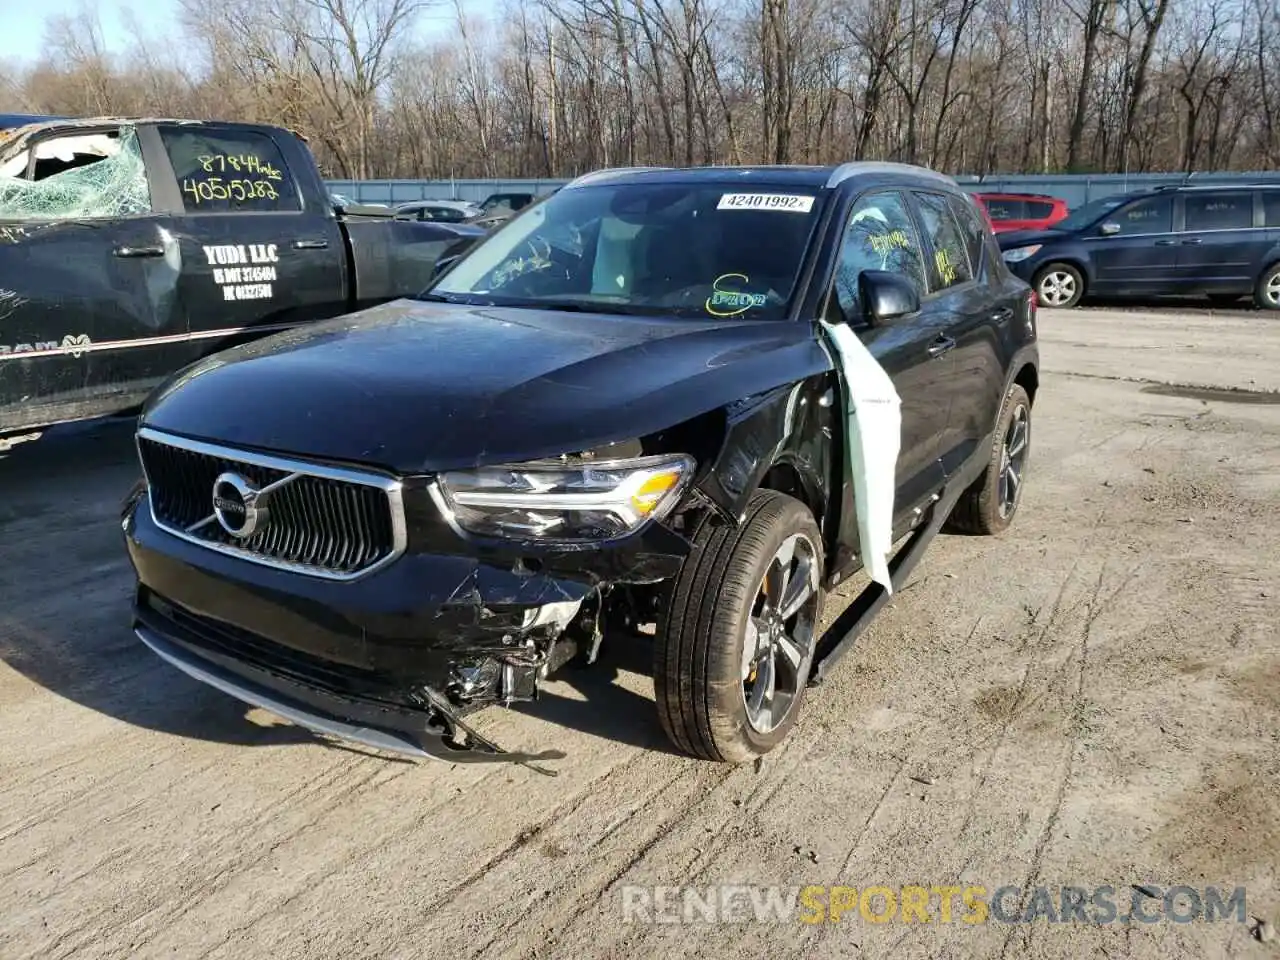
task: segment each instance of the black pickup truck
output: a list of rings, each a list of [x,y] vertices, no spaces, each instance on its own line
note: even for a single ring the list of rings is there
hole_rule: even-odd
[[[384,213],[335,208],[303,139],[277,126],[143,119],[76,119],[13,117],[0,126],[0,445],[51,424],[116,413],[134,407],[167,375],[206,354],[255,337],[417,293],[429,283],[436,261],[483,236],[484,228],[461,224],[404,222]]]

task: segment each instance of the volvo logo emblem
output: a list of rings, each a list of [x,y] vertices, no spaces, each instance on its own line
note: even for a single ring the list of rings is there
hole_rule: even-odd
[[[213,486],[213,505],[215,518],[226,532],[239,539],[247,539],[264,527],[267,520],[266,504],[260,498],[260,491],[238,474],[228,472],[217,476]]]

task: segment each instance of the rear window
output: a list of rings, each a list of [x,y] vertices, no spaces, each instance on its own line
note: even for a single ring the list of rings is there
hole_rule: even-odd
[[[1265,221],[1266,227],[1280,227],[1280,190],[1262,192]]]
[[[932,291],[968,282],[974,278],[965,237],[944,196],[940,194],[917,192],[915,196],[918,203],[924,231],[934,252],[930,269]]]
[[[969,260],[975,275],[982,273],[983,253],[988,229],[982,221],[973,205],[962,198],[953,196],[950,199],[952,208],[960,225],[969,256]]]
[[[1253,196],[1251,192],[1238,193],[1188,194],[1184,198],[1185,220],[1185,231],[1245,229],[1253,226]]]
[[[297,211],[301,209],[301,201],[280,149],[271,138],[261,132],[192,127],[160,127],[160,134],[174,169],[182,195],[185,210],[192,213]]]

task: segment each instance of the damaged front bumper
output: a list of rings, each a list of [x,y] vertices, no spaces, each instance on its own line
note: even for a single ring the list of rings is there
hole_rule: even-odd
[[[462,717],[482,705],[536,699],[540,681],[577,654],[593,658],[602,633],[606,596],[620,584],[653,583],[677,574],[688,541],[658,524],[616,547],[559,557],[477,556],[409,550],[392,563],[362,578],[336,583],[292,571],[257,565],[172,536],[154,522],[142,487],[130,499],[121,519],[127,548],[138,579],[133,626],[140,639],[159,656],[200,681],[314,731],[405,755],[461,762],[504,760],[527,764],[559,754],[507,754],[469,727]]]

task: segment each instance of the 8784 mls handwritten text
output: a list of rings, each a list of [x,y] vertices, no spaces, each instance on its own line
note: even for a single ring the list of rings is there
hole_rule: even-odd
[[[204,246],[203,250],[213,271],[214,282],[219,286],[226,301],[271,299],[273,295],[273,283],[277,280],[276,265],[279,261],[277,244],[234,244]]]

